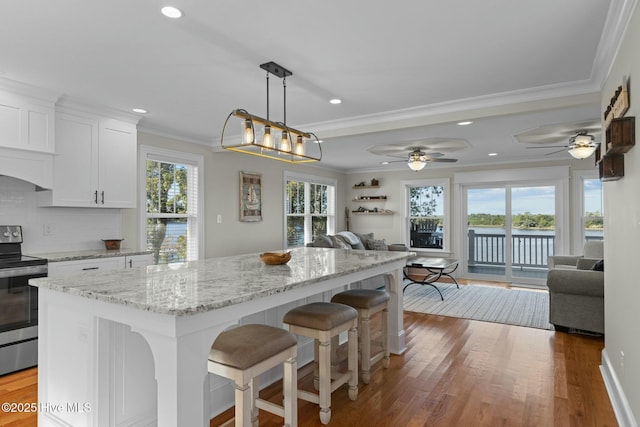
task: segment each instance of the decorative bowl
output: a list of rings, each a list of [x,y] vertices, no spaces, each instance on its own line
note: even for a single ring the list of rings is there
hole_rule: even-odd
[[[104,243],[107,250],[119,250],[121,245],[121,241],[125,240],[123,239],[102,239]]]
[[[280,253],[266,252],[260,255],[262,262],[268,265],[279,265],[286,264],[291,258],[291,252]]]

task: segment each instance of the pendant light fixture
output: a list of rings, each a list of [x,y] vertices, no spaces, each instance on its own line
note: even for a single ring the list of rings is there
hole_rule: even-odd
[[[291,76],[292,72],[273,62],[268,62],[259,66],[266,71],[267,93],[267,119],[251,114],[243,109],[236,109],[231,112],[224,123],[221,140],[221,145],[224,149],[258,156],[291,163],[303,163],[321,161],[322,152],[319,140],[314,133],[300,131],[286,125],[286,77]],[[283,96],[284,109],[282,123],[269,120],[269,74],[275,75],[283,80]],[[241,119],[241,135],[236,141],[230,144],[224,144],[225,132],[232,116]],[[256,126],[262,127],[262,139],[256,138]],[[308,154],[310,150],[318,153],[316,155]],[[314,144],[307,144],[307,141],[314,141]],[[274,136],[279,136],[278,140],[274,141]]]

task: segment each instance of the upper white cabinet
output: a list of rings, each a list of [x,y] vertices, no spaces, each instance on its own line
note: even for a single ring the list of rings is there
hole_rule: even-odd
[[[56,115],[56,155],[54,160],[53,181],[53,190],[38,192],[38,205],[45,206],[130,208],[136,207],[136,191],[137,133],[135,124],[113,119],[81,114],[72,114],[59,111]]]
[[[48,153],[55,153],[54,125],[55,108],[53,99],[42,98],[9,92],[0,90],[0,147]]]

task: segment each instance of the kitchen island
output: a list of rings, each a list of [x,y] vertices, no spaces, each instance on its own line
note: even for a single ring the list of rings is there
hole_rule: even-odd
[[[157,395],[155,419],[129,417],[128,422],[138,425],[156,424],[160,426],[207,426],[212,415],[207,358],[211,344],[219,333],[251,314],[292,303],[326,292],[342,290],[347,285],[381,274],[389,275],[388,286],[391,296],[388,334],[390,350],[395,354],[404,353],[405,345],[402,317],[401,270],[411,252],[368,251],[314,248],[292,249],[292,258],[287,265],[270,266],[262,264],[257,254],[238,255],[185,263],[66,277],[33,279],[30,284],[39,288],[39,354],[38,389],[39,405],[50,405],[38,414],[39,426],[68,425],[102,426],[115,424],[114,404],[135,406],[136,396],[127,395],[126,380],[113,374],[113,366],[121,362],[114,349],[113,325],[125,325],[144,338],[148,347],[121,359],[153,370],[156,388],[142,390],[140,394]],[[123,368],[117,372],[136,374]]]

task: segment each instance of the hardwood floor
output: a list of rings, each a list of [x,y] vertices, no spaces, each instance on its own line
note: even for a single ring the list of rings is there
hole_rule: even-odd
[[[351,402],[344,387],[332,393],[332,426],[576,426],[617,426],[599,369],[603,339],[549,331],[416,313],[405,312],[404,319],[408,350],[403,356],[392,356],[390,369],[384,370],[379,363],[374,366],[370,385],[360,384],[358,400]],[[0,402],[37,402],[37,368],[0,377]],[[316,405],[299,400],[299,426],[321,426]],[[0,426],[37,426],[34,414],[14,414],[0,413]],[[280,418],[262,412],[259,420],[262,427],[283,425]],[[282,393],[278,383],[262,391],[261,396],[275,400]],[[211,426],[216,426],[233,416],[230,410],[212,420]],[[311,379],[308,375],[301,379],[305,387],[310,387]]]
[[[379,364],[375,364],[370,385],[360,384],[358,399],[353,402],[348,399],[346,387],[332,393],[332,417],[330,425],[339,426],[532,426],[567,426],[576,427],[617,425],[599,370],[604,339],[578,335],[417,313],[405,312],[404,319],[408,350],[403,356],[392,356],[390,368],[385,370]],[[316,405],[299,400],[299,426],[321,426]],[[260,426],[282,426],[282,419],[263,412],[260,416]],[[282,391],[278,384],[263,390],[262,397],[277,398]],[[211,426],[218,426],[233,415],[231,410],[212,420]],[[304,387],[309,387],[311,376],[302,379]]]

